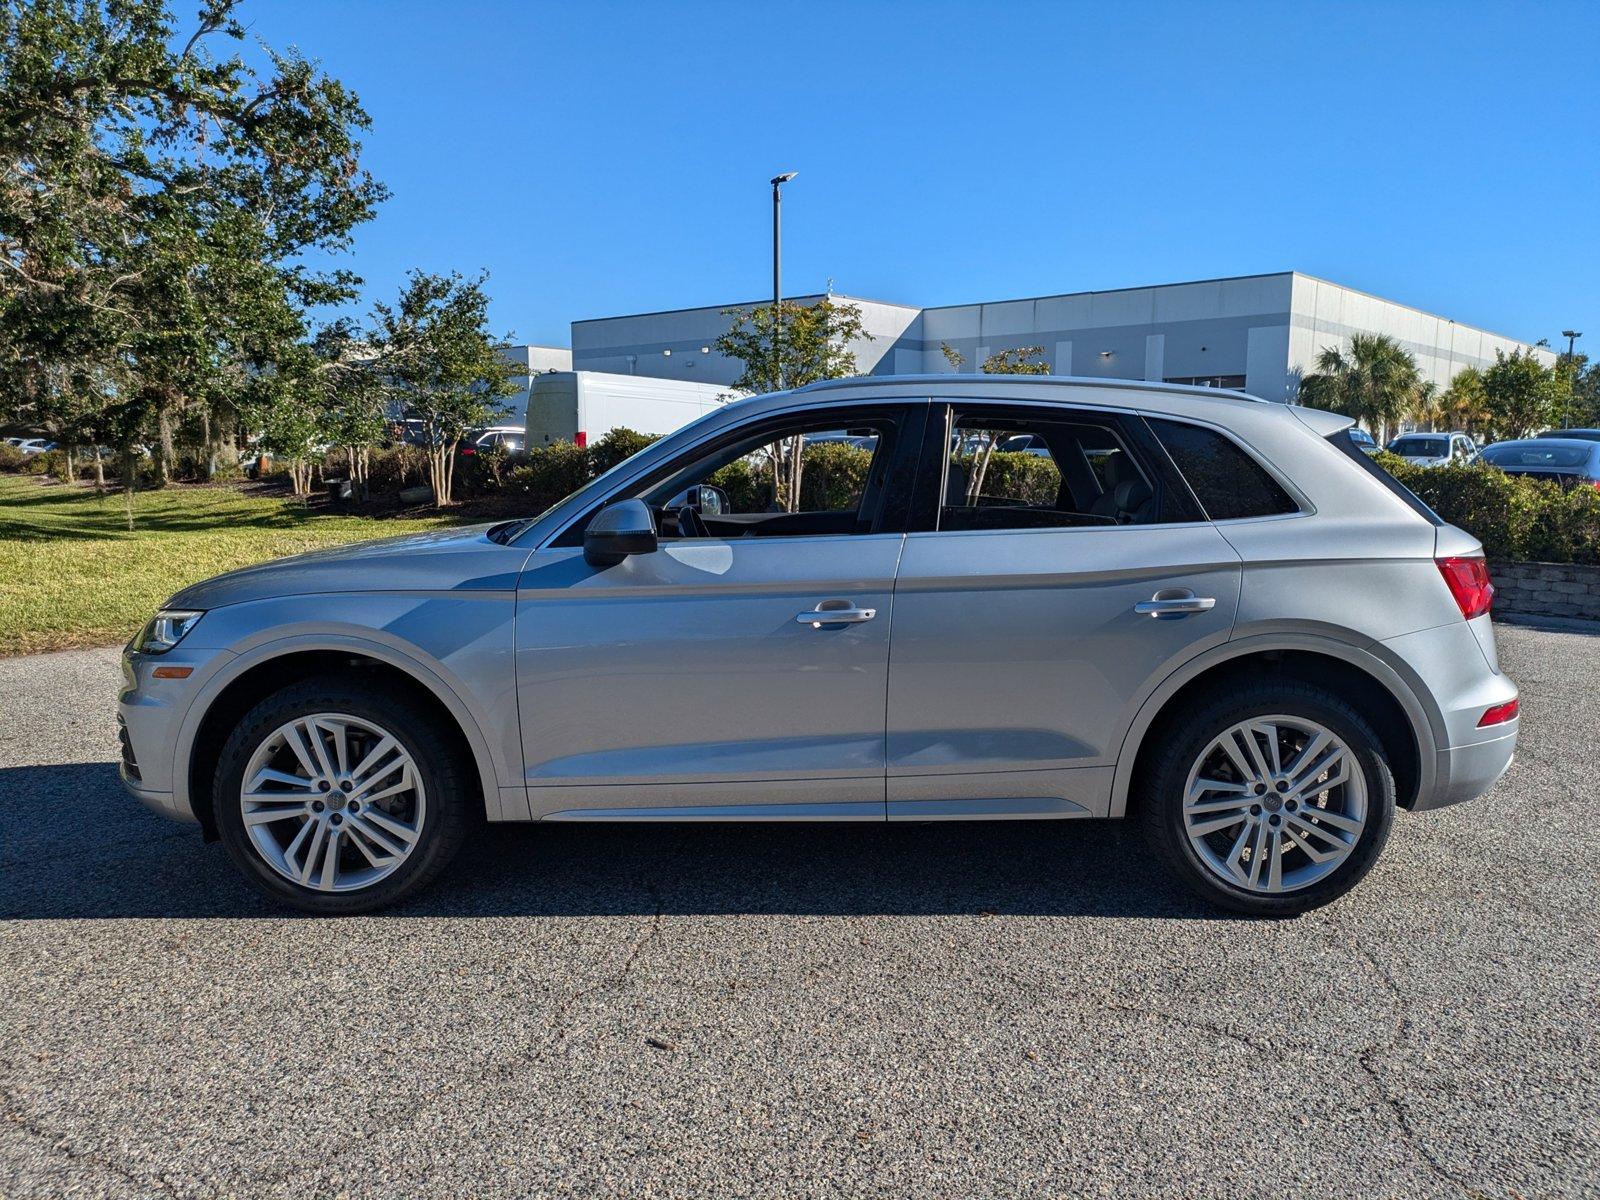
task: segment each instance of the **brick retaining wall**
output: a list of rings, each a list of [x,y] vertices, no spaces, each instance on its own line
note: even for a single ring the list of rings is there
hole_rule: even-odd
[[[1489,564],[1491,578],[1496,590],[1493,611],[1516,614],[1600,620],[1600,566],[1527,562],[1494,561]]]

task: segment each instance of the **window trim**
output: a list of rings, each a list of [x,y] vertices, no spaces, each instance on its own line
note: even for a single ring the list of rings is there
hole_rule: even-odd
[[[691,459],[698,458],[761,432],[764,428],[781,428],[797,421],[810,426],[814,418],[830,425],[839,413],[860,413],[894,421],[900,426],[889,468],[892,474],[910,455],[914,466],[920,459],[928,406],[927,398],[874,396],[823,407],[806,404],[763,414],[707,434],[668,459],[620,481],[543,541],[537,550],[581,548],[583,532],[596,513],[607,505],[649,487],[683,467]],[[759,539],[763,544],[800,539],[814,541],[821,538],[895,536],[906,532],[917,485],[913,476],[911,492],[897,514],[890,500],[893,494],[892,479],[886,483],[872,530],[842,534],[788,534]],[[729,544],[756,539],[706,539]]]
[[[1233,430],[1209,421],[1188,416],[1141,409],[1139,414],[1151,438],[1185,484],[1207,523],[1215,525],[1233,525],[1237,523],[1285,520],[1314,515],[1317,508],[1307,495],[1251,444]],[[1297,507],[1297,511],[1256,516],[1221,518],[1211,517],[1154,429],[1147,424],[1151,420],[1162,420],[1203,428],[1227,439],[1273,479]]]

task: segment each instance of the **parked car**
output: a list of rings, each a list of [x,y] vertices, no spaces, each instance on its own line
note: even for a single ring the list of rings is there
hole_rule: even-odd
[[[1447,433],[1407,433],[1391,440],[1386,449],[1416,466],[1437,467],[1453,463],[1466,463],[1477,453],[1477,446],[1469,435],[1459,432]]]
[[[1478,457],[1480,461],[1507,473],[1553,481],[1569,487],[1584,484],[1600,487],[1600,441],[1590,441],[1573,438],[1559,439],[1542,435],[1538,438],[1506,441],[1493,444],[1483,449]]]
[[[471,456],[494,449],[500,449],[510,453],[519,453],[524,449],[525,435],[522,426],[496,426],[485,429],[470,431],[457,446],[457,452],[463,456]]]
[[[52,440],[39,438],[21,440],[17,447],[24,455],[32,455],[51,451],[57,448],[57,443]]]
[[[1600,442],[1600,429],[1590,428],[1573,428],[1548,430],[1536,435],[1541,439],[1571,439]]]
[[[1352,426],[1348,433],[1349,439],[1358,449],[1369,454],[1376,454],[1380,448],[1371,434],[1357,426]]]
[[[1173,385],[938,376],[837,381],[729,403],[648,447],[539,516],[312,553],[219,576],[173,595],[126,649],[120,713],[125,784],[147,805],[217,836],[246,878],[276,899],[322,914],[367,911],[413,893],[442,871],[475,822],[849,821],[1135,818],[1158,857],[1208,901],[1249,914],[1288,916],[1328,902],[1355,885],[1379,858],[1397,809],[1427,810],[1481,796],[1510,764],[1518,728],[1518,690],[1498,668],[1482,545],[1444,522],[1356,447],[1347,417]],[[864,490],[816,511],[755,507],[707,482],[721,467],[774,442],[842,431],[876,439]],[[1043,440],[1062,482],[1046,503],[986,490],[970,502],[955,445],[1026,434]]]

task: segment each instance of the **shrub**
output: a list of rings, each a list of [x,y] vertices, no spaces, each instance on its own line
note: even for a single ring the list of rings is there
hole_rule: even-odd
[[[28,458],[20,450],[8,443],[0,442],[0,472],[17,473],[23,470]]]
[[[991,456],[984,478],[983,489],[984,495],[1009,497],[1029,505],[1054,505],[1060,488],[1060,472],[1049,458],[1039,455],[997,451]]]
[[[1380,464],[1427,503],[1442,519],[1469,532],[1481,541],[1490,559],[1600,563],[1600,490],[1583,484],[1568,489],[1553,482],[1506,474],[1487,465],[1453,465],[1437,468],[1416,467],[1393,455],[1379,454]]]
[[[843,442],[826,442],[807,446],[803,451],[799,507],[801,511],[837,511],[857,507],[866,483],[873,456],[870,450]]]
[[[533,509],[541,511],[557,503],[589,481],[589,457],[585,450],[569,442],[563,441],[533,448],[522,461],[504,473],[504,491],[527,496]]]
[[[396,491],[410,484],[421,484],[424,480],[425,452],[419,447],[400,444],[392,446],[371,449],[368,465],[368,490],[376,494]]]
[[[658,435],[647,435],[626,427],[617,427],[609,431],[588,448],[591,474],[598,476],[658,440]]]

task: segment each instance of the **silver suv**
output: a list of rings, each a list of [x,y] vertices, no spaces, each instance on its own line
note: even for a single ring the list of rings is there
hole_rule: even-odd
[[[438,875],[475,821],[913,821],[1136,817],[1159,854],[1205,898],[1244,913],[1288,916],[1328,902],[1356,884],[1380,855],[1397,807],[1422,811],[1482,795],[1509,766],[1517,734],[1517,687],[1498,670],[1481,545],[1442,521],[1355,447],[1347,418],[1211,390],[1142,383],[944,376],[840,381],[731,403],[649,447],[538,517],[304,555],[223,575],[176,594],[127,649],[121,708],[126,785],[149,806],[219,837],[245,876],[277,898],[319,913],[350,913],[397,901]]]

